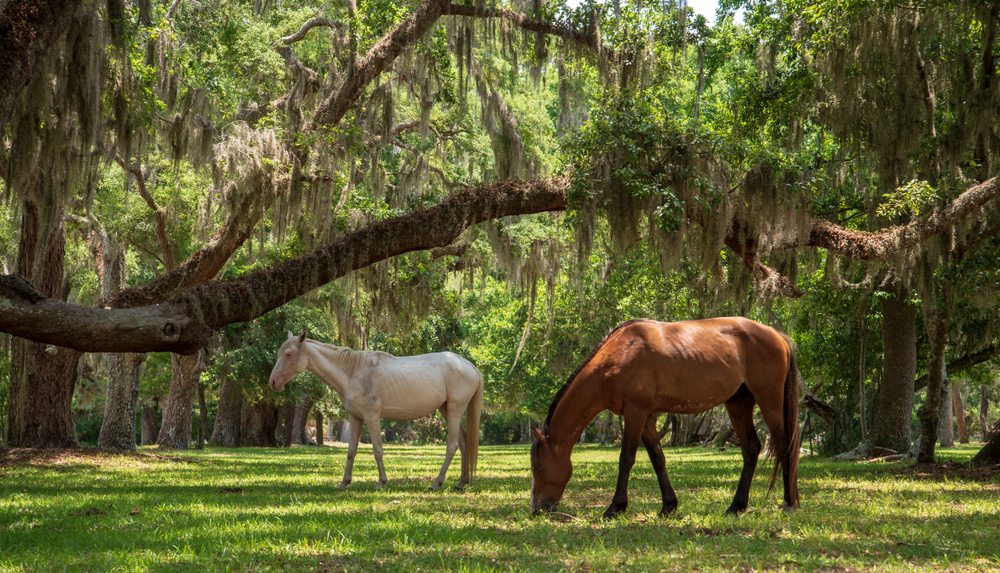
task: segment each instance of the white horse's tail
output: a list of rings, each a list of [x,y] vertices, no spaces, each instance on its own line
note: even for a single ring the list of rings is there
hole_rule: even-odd
[[[482,407],[482,402],[484,386],[482,376],[477,370],[479,380],[478,387],[475,394],[469,403],[466,410],[466,423],[465,427],[466,437],[466,450],[465,455],[462,460],[463,469],[463,473],[469,476],[470,484],[475,476],[477,466],[479,439],[479,430]]]

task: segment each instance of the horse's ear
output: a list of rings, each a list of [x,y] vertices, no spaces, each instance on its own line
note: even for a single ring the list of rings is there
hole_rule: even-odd
[[[307,331],[303,330],[301,334],[298,338],[299,344],[303,343],[305,340],[307,335]]]
[[[287,331],[288,336],[287,339],[291,339],[295,338],[295,336],[291,331]]]
[[[532,430],[534,438],[537,443],[545,443],[545,437],[539,429],[533,427]]]

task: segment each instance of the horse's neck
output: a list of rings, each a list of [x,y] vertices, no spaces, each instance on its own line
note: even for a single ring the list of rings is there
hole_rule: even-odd
[[[364,352],[327,344],[311,340],[307,340],[303,348],[306,350],[309,361],[309,369],[333,387],[335,391],[342,394],[347,384],[364,360]]]
[[[578,442],[580,437],[596,416],[608,406],[600,389],[596,384],[596,378],[584,375],[582,371],[573,381],[562,396],[553,413],[548,426],[549,441],[561,449],[567,446],[569,450]]]

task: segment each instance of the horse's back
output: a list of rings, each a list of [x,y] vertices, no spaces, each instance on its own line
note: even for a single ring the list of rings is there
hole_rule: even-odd
[[[650,320],[631,321],[609,337],[606,346],[595,358],[605,361],[603,368],[610,374],[621,372],[638,383],[634,390],[639,400],[648,400],[660,404],[663,411],[678,413],[696,413],[720,404],[730,397],[745,383],[752,392],[763,393],[765,384],[782,383],[788,366],[788,344],[778,331],[744,317],[726,317],[680,322],[661,322]]]

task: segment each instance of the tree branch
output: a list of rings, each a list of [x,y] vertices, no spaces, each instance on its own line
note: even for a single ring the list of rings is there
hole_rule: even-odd
[[[164,351],[192,353],[203,347],[213,332],[226,324],[251,320],[349,272],[403,253],[449,246],[468,226],[499,217],[566,209],[568,179],[554,178],[532,182],[504,181],[464,191],[430,208],[378,222],[300,257],[232,280],[211,282],[195,287],[164,303],[132,308],[102,309],[69,304],[42,296],[25,278],[15,275],[0,276],[0,331],[40,342],[91,352],[131,352]]]
[[[159,208],[154,199],[148,193],[145,187],[144,178],[141,169],[129,169],[119,155],[114,159],[125,171],[131,174],[135,177],[139,194],[145,201],[156,217],[157,223],[155,232],[163,250],[164,260],[165,265],[168,272],[174,268],[174,260],[171,246],[167,239],[165,230],[167,215],[166,210]]]
[[[989,360],[1000,353],[1000,342],[996,342],[986,347],[973,353],[965,355],[947,364],[946,369],[949,377],[957,373],[965,370],[971,367]],[[925,374],[915,379],[914,392],[920,392],[927,386],[928,376],[929,375]]]
[[[304,23],[298,31],[291,35],[281,38],[282,42],[287,45],[303,40],[312,28],[319,26],[331,27],[336,29],[340,32],[346,32],[347,28],[343,23],[324,17],[317,17],[311,19]]]

